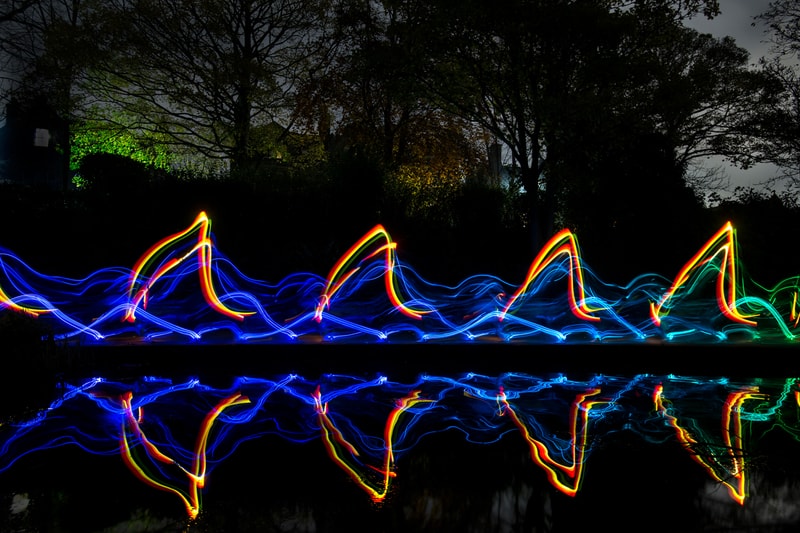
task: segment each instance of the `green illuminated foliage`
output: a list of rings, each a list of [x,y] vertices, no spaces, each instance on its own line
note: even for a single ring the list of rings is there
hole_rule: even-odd
[[[157,169],[169,169],[174,157],[167,149],[165,145],[157,143],[151,138],[138,137],[135,132],[129,129],[110,127],[106,125],[95,123],[86,123],[80,126],[74,127],[72,133],[72,151],[70,163],[71,170],[77,171],[83,158],[88,155],[102,153],[123,156]]]

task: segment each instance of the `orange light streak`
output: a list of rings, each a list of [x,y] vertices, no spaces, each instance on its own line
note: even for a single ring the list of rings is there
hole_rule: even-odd
[[[675,429],[678,440],[688,451],[692,459],[703,467],[712,478],[725,485],[731,497],[740,505],[744,505],[747,485],[742,430],[741,412],[743,403],[748,400],[755,399],[764,399],[764,395],[759,393],[757,387],[749,388],[730,393],[724,403],[722,411],[722,436],[724,445],[731,462],[731,469],[726,469],[732,479],[723,479],[708,459],[713,460],[717,465],[722,466],[715,455],[709,454],[707,458],[702,455],[695,449],[699,444],[689,431],[678,424],[677,418],[669,413],[663,398],[663,385],[657,385],[653,395],[656,411],[666,418],[669,424]]]
[[[722,258],[717,279],[716,291],[718,306],[725,316],[736,322],[756,327],[756,322],[749,319],[754,315],[744,315],[739,312],[736,307],[737,298],[736,293],[738,280],[736,269],[736,244],[735,231],[731,223],[727,222],[684,266],[674,280],[671,287],[661,298],[657,303],[650,302],[651,318],[655,325],[660,326],[662,315],[667,314],[663,309],[681,287],[685,285],[695,270],[709,263],[720,254]]]
[[[584,320],[597,321],[601,319],[591,314],[599,310],[590,307],[586,304],[585,297],[583,273],[577,239],[570,230],[564,229],[558,233],[543,247],[530,266],[525,281],[511,297],[500,314],[499,320],[502,321],[515,301],[525,293],[536,278],[543,272],[545,268],[562,255],[566,255],[569,260],[569,301],[573,314]]]
[[[38,317],[40,314],[52,311],[52,309],[38,309],[17,304],[3,291],[2,287],[0,287],[0,308],[6,307],[14,311],[26,314],[32,317]]]
[[[385,290],[393,306],[404,315],[416,319],[421,319],[423,315],[429,313],[429,310],[419,310],[411,309],[403,303],[397,290],[394,272],[396,243],[392,241],[389,235],[382,225],[376,225],[348,249],[339,259],[328,274],[326,286],[315,311],[315,318],[317,322],[321,321],[323,311],[330,306],[332,298],[348,279],[354,275],[360,268],[361,263],[376,256],[385,251],[385,258],[386,272],[384,276]],[[353,265],[360,254],[377,241],[385,241],[382,245],[369,253],[354,266]]]
[[[160,451],[146,436],[140,427],[143,415],[140,407],[138,416],[134,416],[131,404],[132,392],[127,392],[121,399],[125,415],[121,425],[120,449],[123,460],[128,468],[143,482],[155,488],[177,495],[183,502],[190,520],[196,518],[200,510],[200,491],[205,485],[207,461],[206,454],[208,439],[213,424],[223,410],[231,406],[250,402],[248,398],[237,393],[221,400],[206,416],[202,422],[195,446],[191,470],[185,468],[171,458]],[[187,476],[189,483],[188,490],[185,492],[155,479],[151,476],[138,464],[131,451],[126,425],[130,427],[136,439],[141,442],[147,454],[152,460],[177,467]]]
[[[134,323],[136,309],[140,306],[146,308],[150,289],[161,277],[195,253],[198,259],[200,284],[206,302],[219,313],[241,321],[247,316],[253,315],[255,312],[245,312],[232,310],[221,302],[215,291],[212,276],[212,254],[213,244],[210,231],[212,225],[205,212],[201,212],[190,226],[184,230],[164,238],[149,249],[136,263],[130,277],[128,295],[129,304],[123,320]],[[190,234],[198,228],[198,239],[194,247],[182,257],[171,259],[159,266],[146,282],[135,292],[135,287],[140,278],[144,277],[143,271],[155,263],[155,259],[165,251],[169,246]]]
[[[588,440],[588,415],[593,406],[609,402],[591,399],[602,391],[598,388],[592,389],[584,393],[578,394],[572,404],[569,417],[571,440],[571,464],[562,464],[552,458],[546,445],[534,437],[509,403],[501,386],[497,399],[501,415],[508,414],[513,422],[522,433],[530,447],[532,459],[545,470],[548,479],[553,486],[564,494],[573,497],[577,494],[582,479],[585,454]],[[562,482],[561,478],[565,476],[566,480]],[[580,429],[578,422],[580,418]]]
[[[320,389],[319,386],[312,395],[320,424],[323,443],[330,458],[341,468],[365,491],[369,494],[374,503],[381,503],[388,494],[391,478],[396,477],[393,446],[395,428],[402,413],[413,406],[421,402],[429,402],[433,400],[419,398],[420,390],[413,391],[403,398],[397,401],[395,407],[387,418],[384,430],[384,442],[385,450],[383,464],[380,468],[369,465],[367,466],[380,474],[382,480],[378,483],[371,482],[364,474],[360,473],[344,459],[337,449],[337,445],[342,447],[346,452],[355,457],[359,456],[357,449],[347,441],[328,415],[328,403],[322,404]]]

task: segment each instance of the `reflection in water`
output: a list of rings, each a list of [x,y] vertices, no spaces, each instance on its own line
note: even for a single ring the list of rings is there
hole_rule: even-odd
[[[29,420],[0,420],[0,479],[24,458],[62,447],[78,448],[89,454],[116,457],[144,487],[180,503],[194,524],[216,479],[210,475],[223,462],[235,463],[244,443],[263,451],[245,465],[247,478],[263,461],[276,459],[276,440],[325,461],[325,467],[351,482],[376,509],[385,508],[404,478],[414,477],[415,453],[434,442],[461,442],[483,450],[519,446],[550,488],[540,507],[555,512],[559,500],[579,501],[589,488],[593,498],[615,498],[614,490],[598,490],[620,476],[623,467],[607,460],[620,442],[628,443],[620,455],[635,465],[632,441],[653,452],[647,462],[660,465],[661,453],[677,448],[684,463],[702,474],[716,497],[723,493],[728,517],[769,507],[768,499],[758,489],[764,463],[774,460],[761,446],[766,442],[781,442],[780,462],[793,460],[800,435],[800,379],[727,379],[645,374],[628,377],[598,375],[585,379],[512,373],[453,376],[426,374],[404,382],[361,374],[328,374],[312,380],[296,374],[267,377],[239,377],[224,386],[154,377],[125,381],[99,378],[63,384],[61,398]],[[381,225],[373,228],[347,250],[325,276],[297,272],[272,285],[246,276],[216,248],[207,216],[202,212],[190,226],[157,242],[130,268],[105,268],[78,280],[39,274],[11,252],[0,250],[0,316],[32,317],[56,338],[83,344],[143,343],[198,346],[258,343],[265,346],[266,359],[282,361],[273,344],[381,344],[383,358],[392,346],[416,352],[421,345],[528,344],[556,343],[587,347],[702,342],[794,345],[800,320],[800,277],[787,278],[770,289],[746,279],[739,264],[735,229],[728,223],[707,241],[672,279],[645,273],[623,287],[602,282],[583,262],[575,235],[566,230],[557,233],[533,259],[521,284],[510,284],[489,274],[473,276],[452,287],[426,281],[397,257],[397,246]],[[497,491],[490,496],[492,512],[526,514],[538,491],[525,479],[511,492]],[[660,479],[636,479],[636,489],[652,504],[668,506]],[[486,464],[468,459],[458,466],[463,484],[474,484],[469,472]],[[453,506],[426,493],[417,503],[429,511]],[[255,480],[262,487],[287,482],[269,472]],[[769,482],[792,491],[796,480],[780,479]],[[24,508],[25,495],[13,494],[13,509]],[[324,494],[324,474],[308,482]]]
[[[0,477],[25,456],[61,446],[76,446],[90,454],[119,456],[134,476],[147,485],[180,499],[190,520],[199,514],[211,471],[233,455],[246,440],[256,445],[271,434],[290,445],[306,445],[326,455],[343,476],[349,477],[373,503],[382,504],[399,478],[398,460],[438,434],[448,434],[471,444],[493,447],[512,442],[526,447],[531,462],[544,473],[551,486],[569,497],[579,496],[596,450],[606,451],[612,436],[627,434],[648,445],[670,444],[682,448],[687,463],[695,462],[715,489],[724,488],[727,500],[747,509],[751,477],[760,470],[753,466],[754,449],[767,435],[780,434],[795,442],[800,436],[800,378],[747,380],[707,379],[670,375],[640,375],[630,378],[597,375],[579,382],[563,376],[538,377],[524,374],[507,373],[495,376],[472,374],[456,377],[425,375],[405,384],[382,377],[370,379],[346,375],[325,375],[316,380],[290,374],[277,379],[238,377],[227,388],[215,388],[194,380],[179,382],[150,377],[126,383],[97,378],[64,387],[63,396],[32,419],[0,425]]]

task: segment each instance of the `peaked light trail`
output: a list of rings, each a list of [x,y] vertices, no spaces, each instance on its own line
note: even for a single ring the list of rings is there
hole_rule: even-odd
[[[785,343],[795,341],[800,320],[800,276],[787,278],[770,290],[741,277],[735,228],[728,222],[710,238],[671,280],[656,274],[640,275],[625,287],[605,283],[597,278],[582,258],[577,237],[567,229],[556,234],[534,258],[522,283],[514,285],[489,274],[474,275],[453,287],[428,282],[398,258],[397,245],[383,226],[377,225],[347,249],[325,278],[312,273],[295,273],[274,284],[247,277],[217,249],[207,215],[201,212],[190,226],[155,243],[131,268],[103,268],[78,281],[36,272],[10,251],[0,250],[0,312],[17,312],[45,322],[56,338],[99,343],[133,339],[172,342],[212,342],[221,338],[236,342],[465,342],[480,340],[550,343],[599,341],[726,342],[733,332],[738,339]]]
[[[223,315],[240,320],[254,312],[238,312],[231,309],[221,302],[215,291],[211,273],[213,245],[211,238],[211,223],[206,214],[201,212],[190,227],[158,242],[139,259],[133,268],[129,282],[128,299],[128,306],[123,320],[135,322],[135,311],[140,305],[146,309],[149,290],[158,280],[193,254],[197,254],[198,270],[203,295],[208,305]],[[185,255],[176,258],[173,253],[165,260],[159,263],[157,258],[162,254],[169,253],[170,248],[175,248],[182,240],[190,238],[195,230],[197,234],[197,241]],[[146,277],[145,273],[149,268],[153,268],[153,273]]]
[[[419,319],[430,310],[412,310],[404,304],[400,297],[395,277],[395,268],[396,260],[395,255],[396,245],[382,226],[378,225],[356,242],[337,262],[331,270],[327,278],[327,284],[319,300],[314,317],[318,322],[322,320],[324,310],[329,307],[332,299],[341,286],[362,268],[361,264],[373,258],[382,252],[385,252],[384,276],[386,293],[393,307],[408,317]],[[356,266],[352,266],[362,252],[366,255]],[[383,241],[374,251],[370,251],[370,246]]]
[[[499,318],[501,322],[517,299],[524,295],[528,290],[531,284],[554,262],[563,255],[567,262],[568,286],[569,286],[568,295],[571,311],[580,319],[599,322],[600,318],[592,314],[600,309],[593,309],[587,304],[583,268],[576,238],[570,231],[565,229],[558,233],[544,246],[531,265],[525,281],[509,299],[502,311]]]
[[[688,261],[678,274],[669,290],[665,293],[657,303],[651,303],[651,315],[655,324],[660,325],[665,307],[675,297],[676,293],[699,282],[692,277],[700,277],[710,268],[717,271],[716,290],[717,303],[721,312],[732,321],[756,327],[756,322],[751,319],[753,315],[743,315],[738,309],[737,286],[743,282],[737,275],[736,260],[736,251],[737,247],[735,233],[732,224],[728,222]],[[714,266],[713,261],[719,257],[719,264]]]

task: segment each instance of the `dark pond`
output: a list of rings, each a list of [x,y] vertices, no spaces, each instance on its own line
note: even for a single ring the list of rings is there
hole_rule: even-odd
[[[464,345],[267,345],[64,347],[43,351],[16,349],[17,365],[3,374],[3,416],[0,427],[0,531],[430,531],[573,531],[599,528],[620,531],[795,531],[800,522],[800,379],[790,346],[679,346],[612,344],[562,346],[495,344]]]

